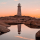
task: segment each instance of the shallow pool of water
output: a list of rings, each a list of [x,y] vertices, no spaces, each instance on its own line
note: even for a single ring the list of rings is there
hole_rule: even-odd
[[[23,24],[19,24],[17,25],[11,25],[10,28],[9,26],[10,32],[5,33],[1,35],[0,36],[0,40],[35,40],[35,36],[36,34],[40,29],[36,29],[30,28],[27,26]]]

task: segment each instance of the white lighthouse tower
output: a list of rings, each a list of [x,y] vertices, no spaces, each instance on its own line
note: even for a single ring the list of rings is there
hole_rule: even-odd
[[[21,6],[19,2],[18,7],[18,11],[17,16],[21,16]]]

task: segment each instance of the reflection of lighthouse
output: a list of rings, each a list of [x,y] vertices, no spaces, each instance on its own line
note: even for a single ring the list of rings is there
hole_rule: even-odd
[[[17,15],[20,16],[21,16],[21,6],[19,2],[18,7],[18,11]]]
[[[20,34],[21,30],[21,24],[18,24],[18,34]]]

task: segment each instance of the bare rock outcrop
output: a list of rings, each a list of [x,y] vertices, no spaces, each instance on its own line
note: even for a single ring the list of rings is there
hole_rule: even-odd
[[[5,23],[1,22],[0,21],[0,25],[7,27],[9,27],[11,26]]]
[[[40,30],[36,33],[36,37],[40,37]]]
[[[7,27],[0,25],[0,32],[9,32],[11,30],[7,29]]]
[[[37,21],[31,21],[31,25],[33,25],[40,26],[39,22],[38,24]]]
[[[39,27],[35,25],[31,25],[27,24],[25,25],[28,26],[30,28],[34,28],[38,29]]]
[[[28,16],[10,16],[8,17],[1,17],[0,20],[0,25],[7,27],[9,27],[11,25],[16,24],[25,24],[28,25],[26,24],[31,25],[35,25],[40,27],[40,19],[38,19]],[[11,24],[9,25],[7,24]]]
[[[26,24],[31,24],[31,21],[33,20],[29,20],[24,23]]]
[[[36,25],[36,22],[35,21],[31,21],[32,26],[33,25]]]
[[[10,27],[11,26],[1,21],[0,22],[0,34],[2,32],[6,33],[4,32],[9,32],[10,30],[6,27]]]
[[[40,40],[40,29],[36,34],[36,40]]]

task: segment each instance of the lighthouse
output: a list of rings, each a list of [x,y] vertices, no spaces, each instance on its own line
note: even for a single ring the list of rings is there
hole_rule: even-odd
[[[17,16],[21,16],[21,4],[19,2],[18,7],[18,9]]]

